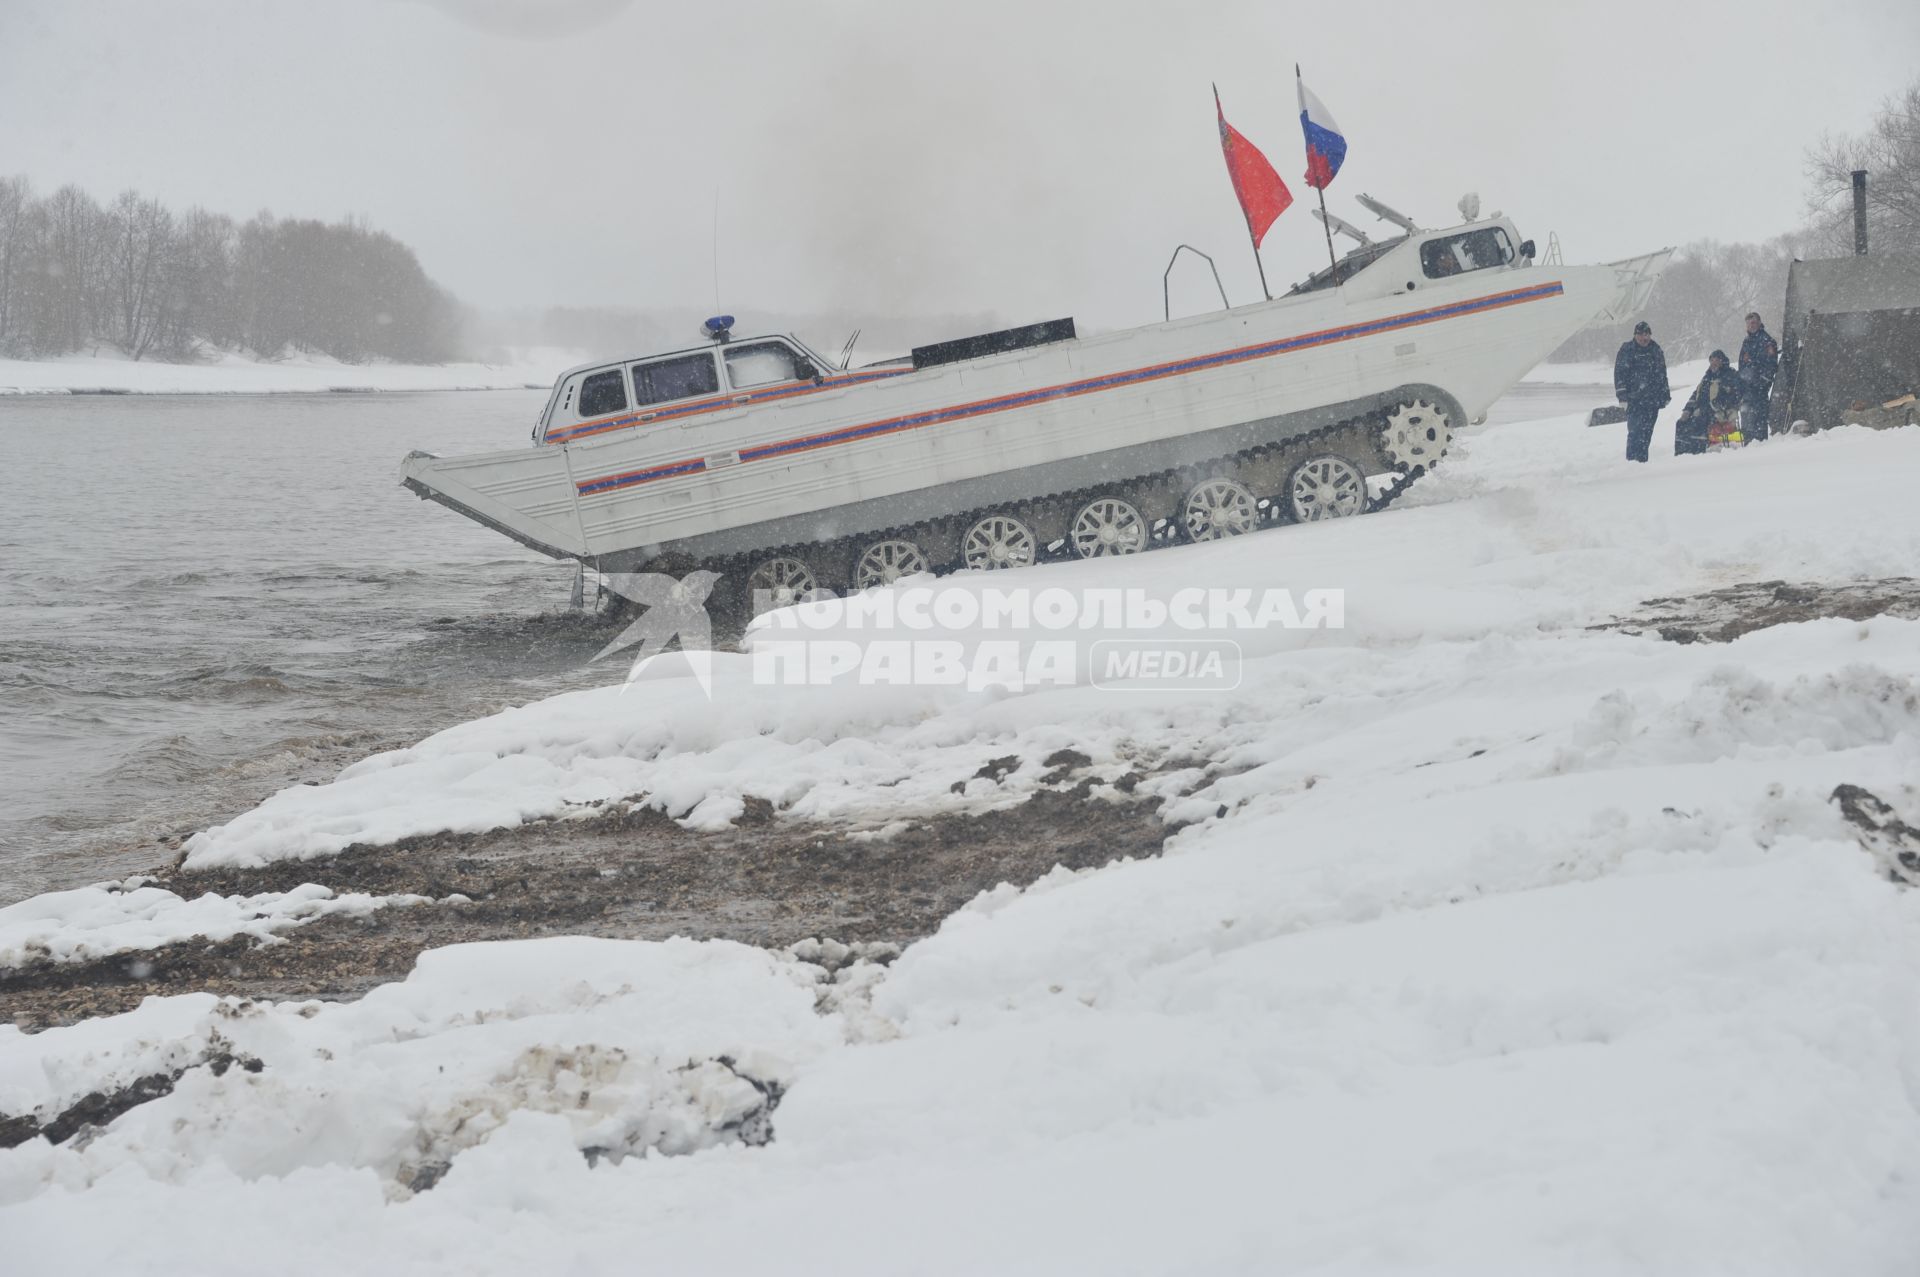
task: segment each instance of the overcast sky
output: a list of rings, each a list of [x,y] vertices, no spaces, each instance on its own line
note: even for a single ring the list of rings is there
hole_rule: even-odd
[[[1349,160],[1328,194],[1333,211],[1375,228],[1351,198],[1363,190],[1439,226],[1468,189],[1542,241],[1557,230],[1570,260],[1605,260],[1699,238],[1760,239],[1796,225],[1803,205],[1802,151],[1824,131],[1861,131],[1878,103],[1920,74],[1920,4],[1914,0],[1544,3],[970,0],[961,3],[717,0],[0,0],[0,173],[25,173],[41,191],[72,181],[104,198],[125,187],[237,215],[365,216],[414,246],[430,274],[472,304],[710,305],[714,299],[713,226],[718,197],[720,305],[736,312],[852,307],[878,313],[992,311],[1015,323],[1071,313],[1093,328],[1157,319],[1163,264],[1181,240],[1215,254],[1235,303],[1257,295],[1249,247],[1218,148],[1209,83],[1217,81],[1230,120],[1272,159],[1298,199],[1270,232],[1264,258],[1276,291],[1326,257],[1306,186],[1292,70],[1296,60],[1349,137]],[[1200,309],[1197,276],[1178,294]]]

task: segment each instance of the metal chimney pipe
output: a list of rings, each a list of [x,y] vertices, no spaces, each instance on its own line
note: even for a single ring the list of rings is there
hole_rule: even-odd
[[[1868,255],[1867,215],[1867,170],[1856,170],[1852,172],[1855,255],[1860,256]]]

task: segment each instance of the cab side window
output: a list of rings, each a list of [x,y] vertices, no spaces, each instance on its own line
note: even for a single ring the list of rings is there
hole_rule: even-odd
[[[624,411],[628,405],[625,374],[620,368],[586,376],[580,387],[577,411],[583,417],[592,417]]]
[[[1504,228],[1496,226],[1473,231],[1461,235],[1429,241],[1421,246],[1421,257],[1424,273],[1430,278],[1442,278],[1462,273],[1504,265],[1514,260],[1514,249]]]
[[[643,406],[659,404],[696,396],[716,393],[719,388],[714,358],[710,353],[702,352],[633,368],[638,403]]]
[[[765,342],[726,348],[725,358],[729,380],[733,389],[737,390],[802,379],[802,371],[799,366],[799,358],[791,348],[780,342]]]

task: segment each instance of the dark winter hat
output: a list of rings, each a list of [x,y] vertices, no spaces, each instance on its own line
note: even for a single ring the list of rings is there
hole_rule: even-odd
[[[1716,349],[1709,355],[1709,361],[1717,359],[1724,363],[1730,362],[1728,357],[1724,351]]]
[[[1635,326],[1633,331],[1636,335],[1643,333],[1650,335],[1652,331],[1650,325],[1644,321],[1640,321]]]

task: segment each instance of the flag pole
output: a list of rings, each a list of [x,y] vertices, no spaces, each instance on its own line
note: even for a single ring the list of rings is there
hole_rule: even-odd
[[[1249,235],[1249,239],[1264,297],[1268,301],[1273,300],[1264,273],[1264,267],[1261,259],[1258,242],[1253,230],[1250,217],[1244,204],[1242,204],[1243,220]],[[1224,119],[1223,110],[1221,106],[1216,83],[1212,87],[1216,103],[1217,118]]]
[[[1335,286],[1339,284],[1338,272],[1338,259],[1333,245],[1330,221],[1328,219],[1324,193],[1324,184],[1316,184],[1315,188],[1318,196],[1322,223],[1329,255],[1332,280]],[[1304,88],[1300,65],[1296,62],[1296,75],[1297,87]],[[1302,113],[1304,119],[1304,93],[1301,92]]]
[[[1331,230],[1327,215],[1324,193],[1324,187],[1318,187],[1319,204],[1322,217],[1322,224],[1325,231],[1331,266],[1333,273],[1333,281],[1336,286],[1339,282],[1338,271],[1338,261],[1331,237]]]

